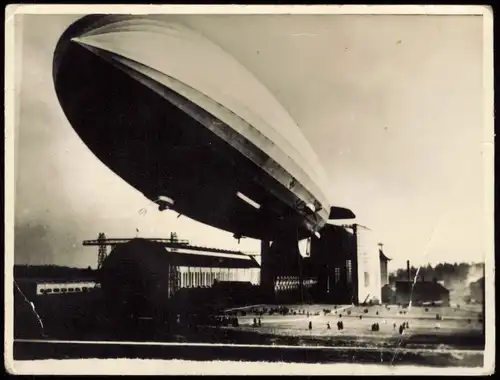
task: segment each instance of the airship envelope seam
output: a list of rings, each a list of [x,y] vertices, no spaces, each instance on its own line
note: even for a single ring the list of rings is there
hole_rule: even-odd
[[[245,112],[269,121],[270,130],[266,130],[278,138],[286,141],[287,148],[295,151],[291,155],[301,160],[319,181],[323,181],[324,177],[317,158],[295,123],[288,113],[265,87],[247,70],[219,47],[190,30],[175,24],[151,31],[140,24],[123,33],[118,29],[111,29],[105,34],[80,35],[80,41],[136,61],[176,78],[223,104],[231,103],[228,108],[242,112],[251,104],[251,112]],[[190,61],[203,60],[204,64],[187,67]],[[157,52],[162,49],[173,53],[165,58]],[[231,72],[234,78],[243,79],[235,83],[227,83]],[[214,79],[223,79],[214,84]],[[304,155],[308,157],[306,161]]]
[[[237,115],[228,110],[207,97],[200,99],[204,95],[179,81],[164,74],[156,72],[154,69],[148,68],[129,60],[113,55],[112,58],[101,53],[95,48],[87,46],[85,47],[114,64],[118,63],[117,67],[126,72],[145,85],[151,88],[162,96],[168,98],[167,94],[156,86],[152,85],[150,81],[145,81],[144,78],[147,78],[174,90],[187,98],[191,101],[198,104],[203,103],[203,108],[208,110],[220,120],[226,123],[239,131],[243,131],[247,123]],[[243,145],[234,139],[230,139],[229,143],[237,148],[250,159],[263,167],[269,173],[279,178],[284,186],[289,185],[283,176],[278,176],[276,165],[272,165],[273,157],[277,154],[272,154],[272,149],[277,150],[277,148],[272,141],[256,129],[251,129],[258,134],[258,140],[250,135],[249,140],[262,145],[264,139],[269,143],[271,150],[265,153],[271,153],[266,162],[260,162],[258,158],[249,150],[241,149]],[[207,123],[197,114],[189,111],[186,104],[180,104],[174,99],[169,98],[168,100],[176,104],[179,108],[188,113],[202,124],[206,126]],[[300,174],[300,167],[288,156],[286,156],[287,167],[292,166],[295,170],[292,171],[301,179],[305,179]],[[213,122],[207,127],[222,138],[227,138],[224,133],[218,130],[215,122]],[[300,198],[304,202],[315,201],[314,195],[310,194],[305,194]],[[324,209],[320,211],[327,217],[328,209]],[[80,42],[79,38],[74,38],[74,41]],[[143,74],[142,78],[136,74]],[[243,127],[237,128],[243,123]],[[144,70],[149,71],[144,74]]]

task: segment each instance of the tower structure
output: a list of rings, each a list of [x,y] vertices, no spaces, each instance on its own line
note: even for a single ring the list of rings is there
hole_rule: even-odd
[[[106,259],[107,253],[106,237],[104,233],[99,233],[98,238],[98,264],[97,269],[101,269],[102,266],[105,259]]]

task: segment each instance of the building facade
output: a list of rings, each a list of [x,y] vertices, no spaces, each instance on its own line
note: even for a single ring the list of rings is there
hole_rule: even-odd
[[[387,285],[389,285],[389,283],[388,262],[392,259],[390,259],[386,256],[381,248],[379,251],[380,257],[380,264],[381,280],[381,284],[382,288]]]
[[[313,294],[315,302],[337,303],[338,304],[357,302],[356,296],[357,288],[357,262],[355,252],[355,241],[353,235],[344,228],[336,225],[326,225],[322,230],[320,238],[312,238],[311,245],[310,263],[309,271],[316,276],[317,282],[314,287]]]
[[[260,281],[260,268],[230,268],[203,266],[179,266],[177,269],[179,273],[180,281],[179,288],[207,287],[211,287],[216,281],[221,282],[248,282],[254,285],[258,285]]]
[[[74,293],[87,292],[95,290],[100,288],[100,284],[94,281],[85,281],[74,280],[70,281],[41,281],[36,284],[36,295],[53,295],[69,293]]]
[[[450,291],[437,281],[396,281],[395,298],[395,303],[403,305],[409,305],[410,303],[415,306],[430,304],[438,304],[446,306],[449,306],[450,302]]]
[[[387,266],[381,264],[379,244],[373,232],[366,227],[358,225],[341,226],[329,224],[323,228],[320,238],[312,238],[311,245],[311,253],[310,257],[312,270],[317,279],[317,283],[314,287],[315,299],[319,302],[346,303],[380,303],[382,296],[382,279],[387,277]]]

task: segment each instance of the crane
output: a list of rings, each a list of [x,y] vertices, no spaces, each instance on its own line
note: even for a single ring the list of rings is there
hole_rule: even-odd
[[[112,238],[108,239],[104,233],[99,233],[97,239],[91,240],[84,240],[83,243],[84,246],[98,246],[98,270],[102,267],[103,263],[107,256],[108,252],[108,248],[110,245],[111,250],[117,245],[126,243],[132,239],[128,238]],[[169,238],[146,238],[144,239],[162,244],[166,247],[171,248],[177,248],[182,247],[189,246],[189,240],[182,240],[178,239],[177,235],[174,231]]]

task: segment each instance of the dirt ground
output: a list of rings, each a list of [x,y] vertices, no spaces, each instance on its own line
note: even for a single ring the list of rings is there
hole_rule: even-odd
[[[481,307],[476,305],[456,307],[417,307],[403,308],[395,305],[383,306],[320,305],[284,305],[298,314],[281,315],[277,314],[271,315],[266,314],[261,317],[261,326],[253,326],[254,319],[259,317],[247,308],[247,316],[238,316],[240,330],[282,336],[327,337],[347,338],[351,337],[373,339],[381,338],[398,339],[415,335],[428,336],[463,336],[465,340],[467,336],[478,336],[482,334],[483,325],[480,319]],[[404,322],[408,322],[409,327],[400,335],[399,326]],[[379,331],[372,331],[371,325],[378,322]],[[337,321],[343,321],[344,328],[340,331],[337,326]],[[266,305],[258,305],[255,309],[269,308],[274,306]],[[332,312],[325,315],[323,309],[328,309]],[[306,314],[301,314],[303,309]],[[440,319],[435,319],[438,314]],[[308,328],[311,321],[311,329]]]

